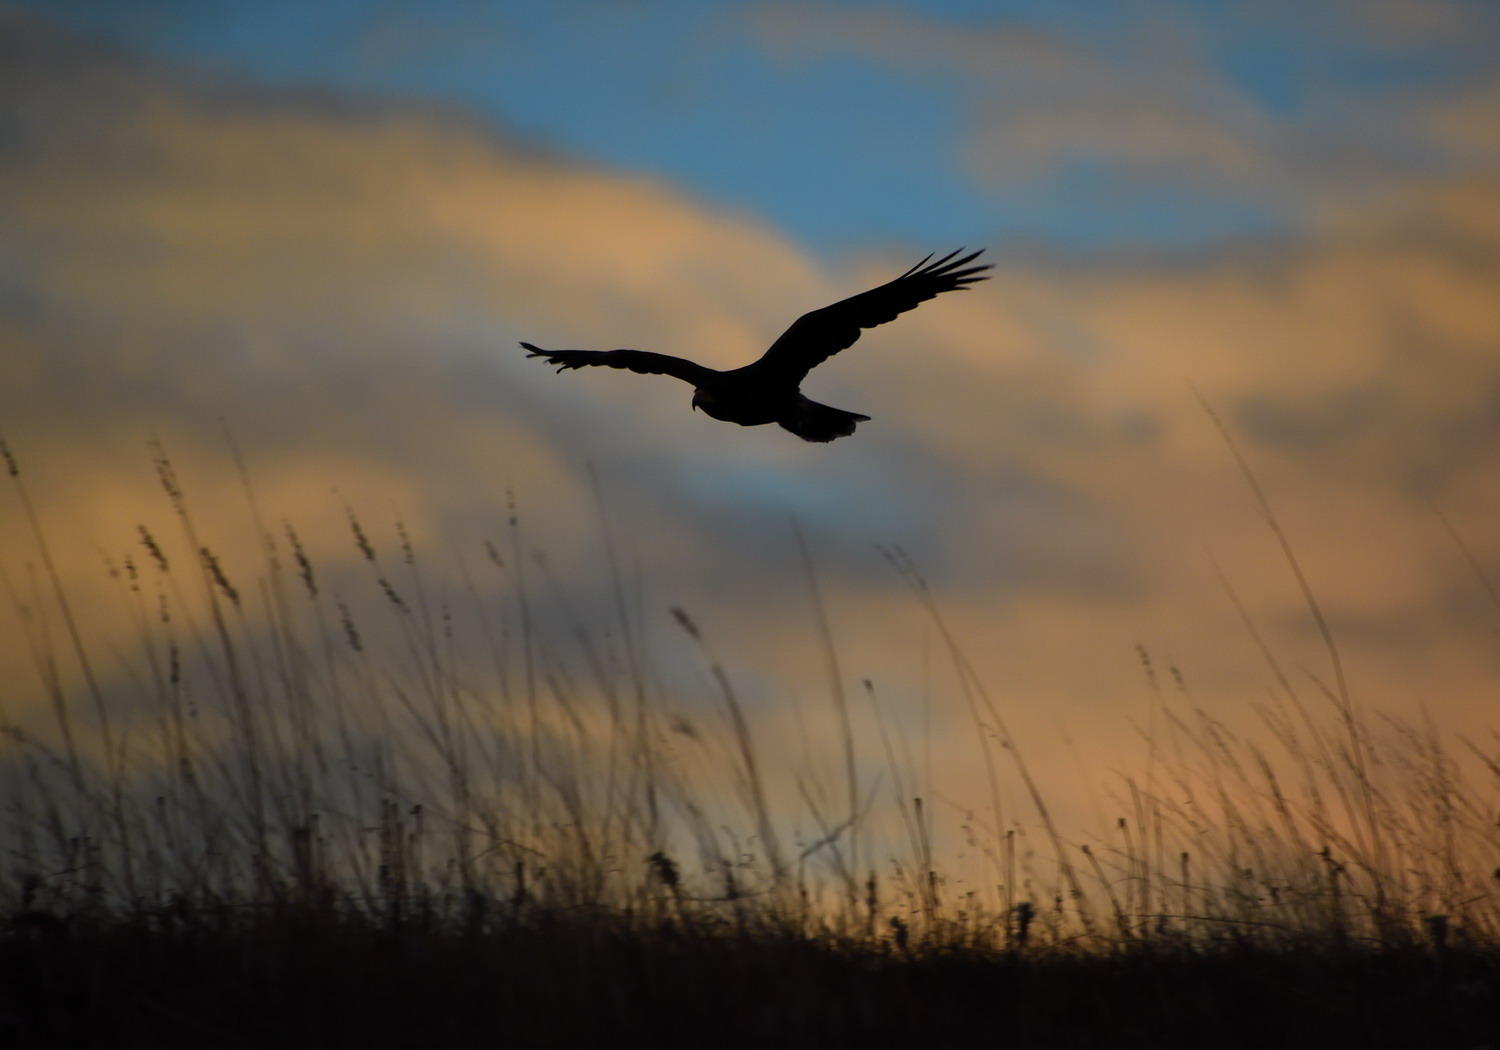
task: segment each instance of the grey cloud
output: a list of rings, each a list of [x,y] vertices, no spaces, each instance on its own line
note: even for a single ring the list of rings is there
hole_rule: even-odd
[[[1315,41],[1333,25],[1346,37],[1353,28],[1397,51],[1462,45],[1462,63],[1440,88],[1403,93],[1372,90],[1356,96],[1310,77],[1297,113],[1270,113],[1208,61],[1193,28],[1168,7],[1153,8],[1104,40],[1088,40],[997,16],[989,25],[963,25],[909,12],[834,4],[763,6],[756,21],[768,46],[789,55],[859,54],[895,69],[957,80],[972,117],[962,159],[978,180],[1001,191],[1055,177],[1080,166],[1098,165],[1126,191],[1135,183],[1177,186],[1225,199],[1274,207],[1300,222],[1351,205],[1361,208],[1403,182],[1493,163],[1486,118],[1494,108],[1483,41],[1492,49],[1500,25],[1474,5],[1387,2],[1309,13],[1306,5],[1269,12],[1224,13],[1229,25],[1263,30],[1272,24],[1299,43]]]
[[[1173,177],[1243,180],[1261,174],[1269,124],[1254,105],[1195,61],[1166,35],[1111,43],[1108,53],[1018,21],[997,20],[989,27],[960,26],[891,9],[777,5],[764,8],[758,21],[766,38],[778,48],[812,54],[833,51],[861,53],[898,67],[953,76],[967,84],[976,115],[968,151],[970,166],[983,179],[1001,185],[1034,179],[1067,162],[1097,158],[1129,170]]]

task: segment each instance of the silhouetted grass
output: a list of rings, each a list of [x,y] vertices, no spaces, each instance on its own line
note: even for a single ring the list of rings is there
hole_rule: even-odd
[[[1082,841],[1055,819],[1043,785],[916,566],[898,550],[886,553],[946,648],[989,784],[967,827],[987,868],[958,894],[905,740],[892,735],[873,684],[864,683],[868,717],[850,695],[810,554],[801,546],[838,735],[835,784],[810,767],[779,784],[727,662],[690,612],[676,608],[676,657],[705,669],[706,694],[683,699],[664,686],[599,500],[610,609],[594,622],[575,614],[513,507],[500,533],[438,572],[428,567],[399,519],[376,531],[348,509],[349,557],[319,561],[290,523],[267,521],[241,463],[255,556],[225,557],[200,527],[169,457],[152,450],[171,526],[141,524],[128,555],[107,565],[130,642],[100,653],[67,589],[20,464],[4,449],[15,500],[30,528],[34,549],[0,561],[36,681],[0,695],[4,829],[0,836],[0,1039],[15,1045],[540,1045],[1152,1045],[1370,1045],[1475,1045],[1500,1030],[1500,840],[1494,751],[1361,710],[1349,693],[1337,645],[1266,496],[1229,440],[1325,641],[1332,684],[1297,688],[1224,580],[1278,688],[1245,726],[1228,726],[1161,683],[1149,652],[1139,656],[1158,705],[1143,770],[1124,778],[1113,833]],[[884,767],[861,766],[858,733],[878,734]],[[1003,807],[1003,778],[1020,784],[1025,813]]]
[[[0,964],[12,1046],[420,1047],[431,1046],[701,1046],[1182,1047],[1470,1047],[1484,1045],[1500,1024],[1495,988],[1500,960],[1476,950],[1437,953],[1414,947],[1370,952],[1321,942],[1303,946],[1131,947],[1104,952],[996,952],[947,947],[906,954],[890,944],[839,945],[771,925],[741,930],[670,922],[644,926],[618,914],[537,912],[520,919],[503,909],[450,921],[420,911],[396,923],[375,922],[330,908],[276,907],[134,917],[64,934],[13,934],[0,944]]]

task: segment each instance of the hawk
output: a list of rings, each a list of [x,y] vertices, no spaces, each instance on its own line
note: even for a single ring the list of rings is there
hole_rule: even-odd
[[[852,434],[857,424],[871,417],[821,404],[802,396],[799,387],[811,369],[857,341],[863,329],[881,325],[946,291],[962,290],[986,278],[990,265],[971,265],[984,249],[960,257],[962,248],[932,262],[931,254],[900,276],[877,287],[802,316],[784,332],[756,362],[732,370],[717,370],[673,356],[638,350],[546,350],[522,341],[528,357],[541,357],[561,371],[589,366],[607,366],[647,374],[663,374],[685,381],[695,387],[691,405],[718,420],[751,427],[773,423],[809,442],[826,442]]]

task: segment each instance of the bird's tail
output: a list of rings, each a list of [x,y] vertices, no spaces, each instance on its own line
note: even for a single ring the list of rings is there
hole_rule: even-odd
[[[781,427],[809,442],[826,442],[853,434],[858,423],[869,420],[868,416],[831,407],[802,397],[797,406],[777,421]]]

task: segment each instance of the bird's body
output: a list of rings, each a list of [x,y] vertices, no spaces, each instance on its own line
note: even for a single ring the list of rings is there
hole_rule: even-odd
[[[776,423],[807,441],[824,442],[852,434],[856,424],[871,417],[826,406],[806,398],[797,388],[766,379],[751,366],[719,373],[695,389],[692,405],[712,418],[745,426],[755,426]]]
[[[721,372],[695,388],[692,404],[695,409],[700,409],[712,418],[745,426],[757,426],[775,422],[793,409],[797,400],[804,398],[799,391],[773,387],[768,390],[766,384],[755,382],[753,374],[744,376],[742,368],[731,371]]]
[[[544,350],[522,341],[531,357],[542,357],[562,370],[594,365],[628,369],[636,372],[671,375],[695,386],[692,405],[715,419],[748,427],[774,423],[810,442],[827,442],[853,433],[856,425],[870,417],[820,404],[802,396],[799,387],[808,372],[828,357],[856,342],[862,329],[882,324],[945,291],[961,290],[981,279],[988,266],[968,266],[981,252],[955,259],[955,251],[929,265],[930,256],[893,281],[801,317],[756,362],[731,370],[716,370],[679,358],[638,350]]]

